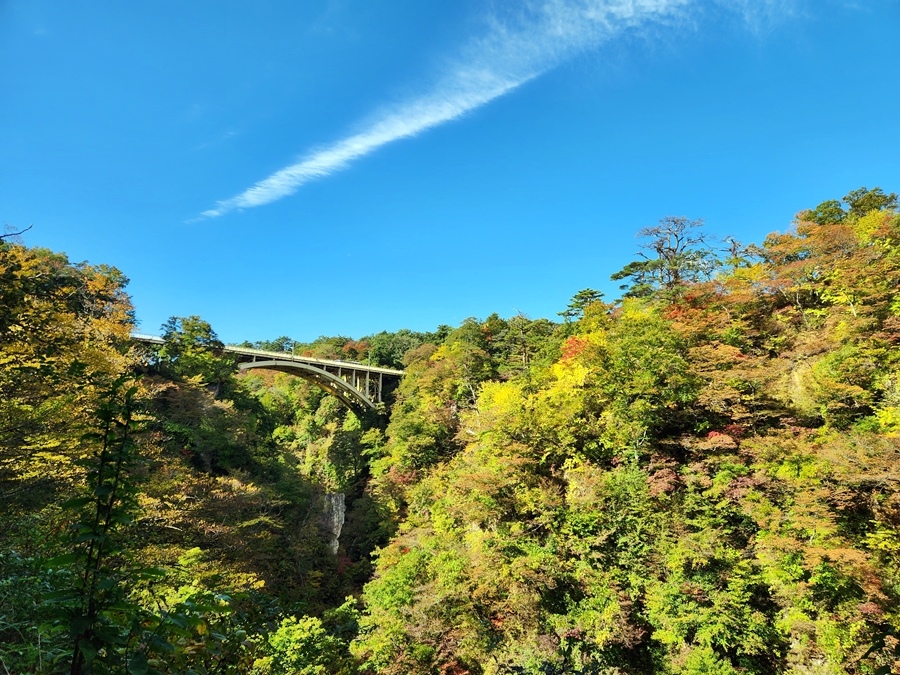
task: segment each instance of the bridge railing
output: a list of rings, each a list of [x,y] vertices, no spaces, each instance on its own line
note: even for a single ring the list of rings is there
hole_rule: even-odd
[[[143,342],[155,344],[164,344],[164,339],[158,336],[147,334],[135,333],[131,333],[131,338],[138,341]]]

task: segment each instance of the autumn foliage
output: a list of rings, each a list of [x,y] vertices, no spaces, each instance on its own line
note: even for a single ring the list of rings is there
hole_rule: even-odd
[[[623,283],[623,299],[607,304],[590,288],[579,292],[561,313],[563,323],[525,317],[468,319],[456,328],[319,339],[305,345],[283,337],[256,347],[403,367],[406,375],[390,396],[390,415],[379,422],[359,419],[322,391],[279,372],[237,376],[210,326],[197,317],[172,317],[162,349],[142,352],[128,340],[132,320],[123,276],[115,268],[72,264],[59,254],[0,242],[0,490],[8,527],[0,535],[0,666],[10,672],[372,673],[615,673],[818,674],[898,672],[900,607],[900,222],[896,195],[863,188],[797,214],[791,228],[751,245],[701,234],[701,221],[669,216],[645,231],[639,258],[612,276]],[[91,625],[64,623],[50,601],[65,604],[83,555],[84,508],[106,503],[112,560],[94,565],[107,605],[90,608]],[[135,427],[135,456],[127,477],[128,509],[94,495],[73,514],[71,496],[103,490],[91,470],[97,418]],[[321,513],[338,493],[347,507],[336,555]],[[124,377],[132,381],[127,420],[108,407],[110,387]]]

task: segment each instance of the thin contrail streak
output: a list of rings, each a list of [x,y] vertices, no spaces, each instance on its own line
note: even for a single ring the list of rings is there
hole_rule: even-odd
[[[454,95],[436,95],[418,100],[401,108],[398,112],[385,117],[363,132],[349,137],[312,154],[298,162],[276,172],[235,197],[217,203],[215,207],[202,213],[202,217],[215,217],[236,209],[258,206],[272,202],[294,193],[304,183],[329,175],[348,166],[352,161],[368,154],[387,143],[415,135],[427,129],[460,116],[468,111],[478,107],[522,84],[525,80],[504,81],[499,80],[491,87],[483,87],[479,89],[459,92]]]
[[[264,205],[291,195],[304,184],[346,168],[354,161],[391,142],[414,136],[433,127],[453,120],[510,92],[583,50],[590,49],[621,33],[672,17],[692,0],[539,0],[525,3],[527,8],[515,17],[494,17],[485,35],[470,42],[447,72],[430,91],[382,114],[364,130],[306,155],[296,162],[270,175],[234,197],[217,202],[214,207],[203,212],[201,218],[214,218],[234,210]],[[718,0],[723,3],[746,7],[748,0]],[[769,5],[779,0],[762,0],[763,4]]]

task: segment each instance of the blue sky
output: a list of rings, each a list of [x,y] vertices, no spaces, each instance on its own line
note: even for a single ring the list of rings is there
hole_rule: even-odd
[[[358,336],[406,327],[422,331],[495,312],[554,318],[576,291],[589,286],[617,297],[610,275],[635,256],[637,230],[671,214],[705,219],[709,233],[759,242],[771,231],[788,229],[793,213],[863,185],[900,191],[897,112],[900,108],[900,3],[895,0],[570,0],[425,2],[421,0],[191,1],[61,3],[38,0],[0,1],[0,209],[2,222],[18,228],[33,224],[24,241],[67,253],[72,260],[116,265],[127,275],[141,330],[152,333],[171,315],[200,314],[229,342],[290,336],[301,341],[324,335]]]

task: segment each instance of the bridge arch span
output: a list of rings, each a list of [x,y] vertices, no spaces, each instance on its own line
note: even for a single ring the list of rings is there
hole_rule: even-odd
[[[287,373],[304,379],[318,386],[339,399],[345,405],[356,413],[362,415],[371,410],[376,409],[376,405],[364,394],[340,377],[318,367],[295,361],[271,360],[257,361],[241,362],[238,367],[242,370],[262,368]]]
[[[363,415],[371,411],[384,412],[382,405],[386,382],[396,382],[404,373],[400,370],[350,361],[333,360],[282,352],[275,352],[231,345],[219,347],[215,352],[232,354],[240,370],[263,368],[288,373],[307,380],[338,398],[341,402],[356,413]],[[163,338],[150,335],[132,334],[132,339],[156,348],[166,343]]]

